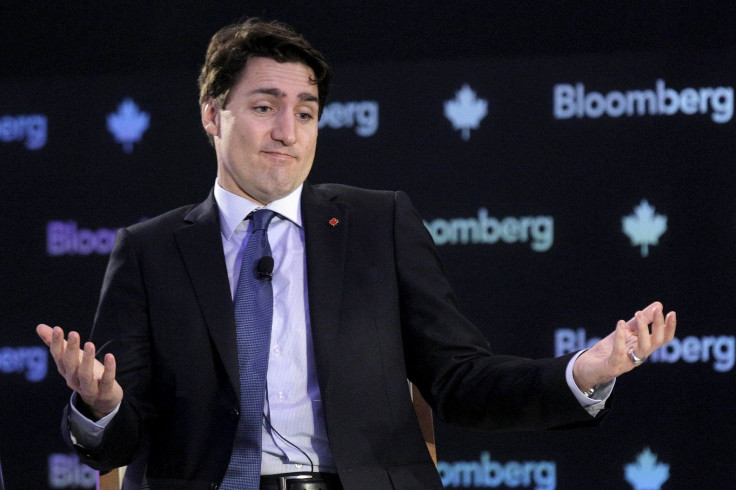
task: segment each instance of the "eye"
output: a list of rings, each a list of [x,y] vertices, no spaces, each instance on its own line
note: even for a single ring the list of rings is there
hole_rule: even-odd
[[[259,114],[265,114],[272,110],[270,106],[260,105],[262,106],[256,106],[253,108],[254,112],[258,113]]]
[[[298,113],[297,116],[300,120],[304,121],[308,121],[314,118],[311,113],[305,112],[300,112],[302,113]]]

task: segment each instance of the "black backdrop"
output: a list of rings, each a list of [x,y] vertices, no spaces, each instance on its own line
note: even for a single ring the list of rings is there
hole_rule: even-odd
[[[112,235],[117,228],[203,198],[215,180],[214,155],[199,125],[195,79],[209,36],[219,27],[248,14],[283,19],[299,29],[332,60],[337,76],[322,125],[319,148],[311,180],[408,191],[433,233],[465,312],[486,333],[496,351],[534,357],[557,355],[607,333],[619,318],[657,298],[679,313],[678,340],[656,358],[616,384],[614,412],[600,429],[574,432],[479,434],[438,424],[439,469],[449,488],[732,488],[736,482],[732,395],[735,329],[731,321],[736,223],[733,87],[736,83],[734,12],[715,4],[578,8],[565,4],[541,7],[521,2],[505,7],[470,1],[454,6],[415,1],[394,5],[314,2],[299,4],[188,2],[176,5],[75,2],[73,6],[50,7],[10,1],[0,7],[2,58],[0,69],[0,153],[3,218],[0,353],[0,459],[8,488],[86,488],[92,480],[59,439],[59,413],[69,394],[32,329],[41,321],[89,332]],[[118,143],[107,125],[112,114],[138,129]]]

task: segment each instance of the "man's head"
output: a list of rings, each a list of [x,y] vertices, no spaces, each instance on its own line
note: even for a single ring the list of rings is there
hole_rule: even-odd
[[[266,204],[289,194],[305,180],[311,168],[315,154],[319,119],[327,95],[331,72],[322,55],[290,28],[283,24],[251,19],[241,24],[224,28],[214,35],[208,48],[206,61],[199,76],[202,123],[215,148],[218,162],[218,182],[225,189],[259,203]]]
[[[329,90],[329,85],[332,78],[332,72],[323,55],[311,46],[307,40],[287,25],[276,21],[269,22],[259,19],[253,18],[241,23],[228,26],[221,29],[212,37],[207,50],[205,62],[199,76],[199,102],[201,106],[207,99],[214,99],[223,109],[227,105],[229,93],[249,60],[254,57],[265,57],[280,62],[293,62],[302,63],[311,68],[314,73],[314,81],[319,91],[319,115],[321,116]]]

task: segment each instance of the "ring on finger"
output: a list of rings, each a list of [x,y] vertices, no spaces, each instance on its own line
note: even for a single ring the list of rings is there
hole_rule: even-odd
[[[634,365],[638,365],[642,363],[646,358],[647,357],[641,358],[639,358],[635,353],[633,348],[630,348],[628,352],[628,356],[630,359],[634,364]]]

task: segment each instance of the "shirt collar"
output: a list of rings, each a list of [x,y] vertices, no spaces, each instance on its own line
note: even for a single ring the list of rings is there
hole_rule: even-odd
[[[221,187],[216,180],[214,188],[214,195],[219,211],[221,231],[226,240],[230,238],[239,224],[255,209],[266,208],[271,209],[298,226],[302,227],[301,200],[302,184],[290,194],[265,206],[261,206],[243,197],[230,192]]]

